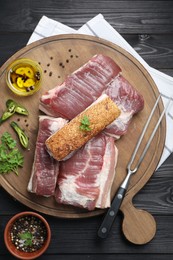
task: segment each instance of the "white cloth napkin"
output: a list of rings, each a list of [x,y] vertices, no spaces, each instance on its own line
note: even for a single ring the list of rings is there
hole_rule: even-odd
[[[148,71],[152,77],[158,87],[159,91],[162,95],[162,98],[165,106],[168,101],[168,97],[173,97],[173,78],[149,66],[143,59],[127,42],[104,18],[102,14],[99,14],[85,24],[77,31],[61,23],[46,17],[47,16],[43,16],[40,20],[29,40],[28,44],[40,39],[51,36],[60,34],[77,33],[90,35],[94,35],[107,40],[116,44],[123,48],[134,56]],[[164,150],[160,161],[158,167],[160,166],[173,151],[173,105],[170,103],[169,109],[166,115],[166,138]]]

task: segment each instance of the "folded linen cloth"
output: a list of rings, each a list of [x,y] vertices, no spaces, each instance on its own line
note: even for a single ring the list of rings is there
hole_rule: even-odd
[[[149,66],[143,59],[127,42],[104,18],[102,14],[99,14],[85,24],[77,31],[57,21],[51,19],[45,16],[42,17],[39,22],[31,36],[28,42],[28,44],[40,39],[51,36],[60,34],[77,33],[83,34],[92,35],[105,39],[118,45],[123,48],[135,57],[148,71],[155,82],[162,96],[163,102],[165,106],[168,102],[168,98],[172,97],[173,101],[173,78]],[[164,150],[160,161],[158,167],[162,164],[173,151],[173,141],[172,137],[173,129],[173,105],[171,104],[166,115],[166,137]]]

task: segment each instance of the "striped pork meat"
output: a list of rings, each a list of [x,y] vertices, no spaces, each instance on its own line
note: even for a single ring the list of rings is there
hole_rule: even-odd
[[[71,158],[64,162],[60,162],[60,166],[57,184],[57,188],[55,194],[55,198],[58,203],[60,203],[86,208],[89,210],[93,210],[95,208],[106,208],[110,206],[111,199],[110,197],[111,187],[114,179],[118,153],[117,149],[114,143],[114,139],[105,135],[102,133],[88,141],[85,146],[78,150]]]
[[[133,115],[142,110],[144,106],[144,100],[142,95],[121,75],[119,75],[113,80],[112,80],[105,91],[105,95],[106,93],[116,104],[121,111],[121,113],[119,117],[108,126],[107,127],[104,131],[107,134],[115,138],[116,139],[118,139],[127,132],[128,127],[132,119]]]
[[[39,119],[39,127],[37,139],[36,144],[34,160],[32,171],[28,186],[28,191],[35,193],[38,195],[46,196],[50,196],[54,194],[57,181],[57,179],[59,171],[59,162],[55,160],[51,157],[50,156],[46,150],[45,142],[48,137],[56,131],[63,127],[67,122],[67,120],[60,118],[52,118],[48,116],[40,116]]]
[[[40,110],[44,112],[48,115],[57,117],[58,116],[68,119],[72,119],[84,110],[96,100],[102,93],[105,89],[107,84],[116,76],[118,75],[121,70],[117,64],[110,58],[101,54],[93,56],[85,65],[84,65],[76,71],[67,77],[63,84],[54,88],[55,89],[50,90],[41,97],[39,106]]]
[[[60,86],[58,86],[44,94],[41,98],[39,108],[48,115],[55,116],[60,116],[67,119],[71,119],[73,118],[87,108],[92,103],[103,93],[105,93],[117,104],[121,111],[120,117],[113,122],[106,130],[106,134],[110,135],[116,139],[125,134],[131,121],[133,115],[143,109],[144,105],[144,99],[134,87],[120,74],[121,70],[117,64],[109,57],[99,54],[93,57],[84,65],[76,71],[67,77],[64,83]]]

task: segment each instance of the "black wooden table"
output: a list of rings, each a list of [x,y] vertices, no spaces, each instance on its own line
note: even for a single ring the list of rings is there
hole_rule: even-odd
[[[13,1],[7,0],[1,2],[0,9],[0,66],[13,54],[20,49],[25,46],[31,34],[38,22],[40,18],[44,15],[77,29],[86,22],[97,14],[102,13],[110,24],[128,41],[145,60],[151,66],[173,77],[173,1],[143,1],[137,0],[133,1],[97,0],[41,0],[37,1],[25,0],[17,0]],[[106,240],[102,241],[97,239],[96,232],[101,222],[102,216],[85,219],[70,220],[44,216],[50,224],[52,231],[52,238],[50,246],[46,252],[40,259],[101,259],[145,259],[149,260],[154,259],[173,259],[173,155],[171,155],[159,169],[154,174],[145,187],[135,196],[134,203],[137,207],[145,209],[154,215],[157,223],[157,232],[155,237],[150,243],[140,246],[134,245],[128,242],[124,237],[121,230],[122,216],[119,214],[113,226],[111,234]],[[16,201],[0,187],[0,259],[15,259],[8,252],[4,244],[3,237],[4,228],[10,217],[19,212],[28,210],[28,208]]]

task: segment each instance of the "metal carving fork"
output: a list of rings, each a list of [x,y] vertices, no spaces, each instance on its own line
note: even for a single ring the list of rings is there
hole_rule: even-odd
[[[159,95],[153,108],[144,127],[140,137],[137,143],[133,153],[129,162],[127,166],[127,175],[126,177],[120,186],[112,202],[111,206],[108,210],[98,231],[98,236],[101,238],[106,238],[108,235],[115,218],[116,218],[118,212],[121,205],[127,189],[129,182],[131,176],[135,173],[136,173],[145,155],[158,128],[163,117],[167,110],[172,99],[170,98],[164,109],[161,114],[157,123],[145,147],[135,167],[132,170],[132,165],[139,148],[146,131],[154,113],[158,103],[161,97],[161,95]]]

